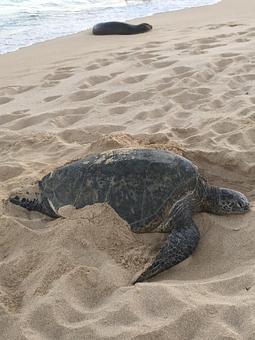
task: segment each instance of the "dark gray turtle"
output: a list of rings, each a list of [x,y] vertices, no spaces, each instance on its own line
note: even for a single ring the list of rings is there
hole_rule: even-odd
[[[192,214],[203,211],[218,214],[243,213],[249,210],[249,202],[243,194],[232,190],[209,185],[199,174],[197,167],[188,160],[180,156],[170,152],[152,149],[121,149],[89,156],[84,159],[73,162],[57,169],[44,177],[39,183],[38,199],[32,200],[16,196],[9,198],[11,202],[31,210],[36,210],[54,218],[59,217],[58,210],[61,206],[70,205],[79,208],[95,203],[106,202],[125,220],[129,223],[132,231],[137,233],[154,232],[170,233],[154,261],[138,278],[135,282],[141,282],[181,262],[193,253],[199,241],[199,232],[192,218]]]

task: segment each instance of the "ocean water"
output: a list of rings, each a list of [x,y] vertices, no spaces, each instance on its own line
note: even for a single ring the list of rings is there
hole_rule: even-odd
[[[27,46],[35,43],[78,32],[90,27],[99,22],[115,20],[124,21],[129,19],[142,17],[162,12],[178,10],[186,8],[214,4],[221,0],[0,0],[0,54],[16,50],[21,47]]]

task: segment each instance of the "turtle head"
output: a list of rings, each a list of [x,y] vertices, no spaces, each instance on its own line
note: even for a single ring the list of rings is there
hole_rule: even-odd
[[[222,188],[218,188],[214,187],[210,195],[211,206],[209,203],[208,206],[208,211],[217,214],[221,215],[228,214],[241,214],[247,212],[249,209],[249,202],[247,198],[241,193],[230,189]],[[215,203],[213,203],[213,198],[214,200]]]

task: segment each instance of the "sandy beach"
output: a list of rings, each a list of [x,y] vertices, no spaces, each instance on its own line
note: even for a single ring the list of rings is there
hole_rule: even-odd
[[[224,0],[215,5],[161,14],[131,22],[150,22],[153,26],[152,32],[133,36],[93,36],[89,30],[78,34],[41,43],[0,56],[0,315],[0,339],[7,340],[91,340],[95,339],[142,340],[216,340],[251,340],[255,339],[255,128],[255,55],[254,50],[255,28],[255,2],[251,0]],[[165,238],[164,234],[133,234],[126,223],[107,204],[97,204],[77,210],[63,208],[61,213],[63,217],[55,220],[36,212],[31,212],[7,202],[9,195],[32,190],[34,184],[46,174],[57,167],[91,153],[124,147],[140,147],[144,146],[175,151],[194,162],[210,183],[243,192],[251,201],[251,210],[245,215],[218,216],[205,213],[197,214],[194,219],[201,233],[201,240],[195,252],[189,259],[157,276],[148,282],[131,285],[133,278],[144,269],[157,252]]]

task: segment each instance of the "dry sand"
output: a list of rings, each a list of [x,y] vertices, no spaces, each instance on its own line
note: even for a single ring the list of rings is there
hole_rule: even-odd
[[[153,32],[136,36],[93,37],[88,31],[75,35],[32,46],[0,57],[0,214],[0,339],[16,340],[133,339],[139,340],[242,339],[255,340],[255,208],[245,215],[233,216],[219,216],[200,214],[194,218],[201,232],[201,241],[193,256],[179,265],[159,275],[149,282],[132,286],[130,282],[157,252],[165,236],[157,234],[136,235],[130,232],[128,225],[107,205],[96,205],[73,212],[71,208],[62,210],[66,218],[53,221],[46,217],[9,204],[6,200],[10,193],[23,190],[56,166],[96,151],[144,145],[175,150],[195,162],[212,183],[227,186],[244,192],[253,203],[255,199],[255,44],[255,2],[251,0],[225,0],[217,5],[158,15],[146,19],[155,26]]]

